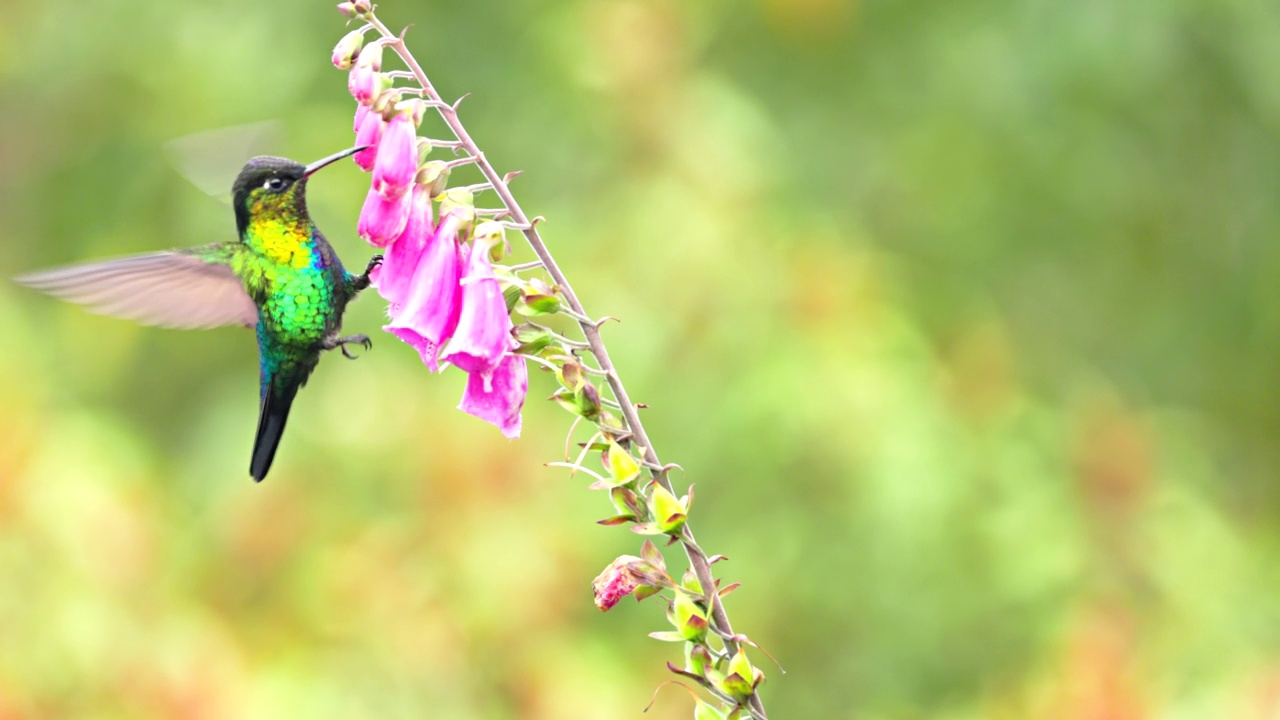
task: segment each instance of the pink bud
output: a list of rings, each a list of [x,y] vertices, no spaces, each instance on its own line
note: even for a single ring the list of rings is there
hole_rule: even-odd
[[[416,131],[410,110],[399,110],[392,118],[383,131],[379,144],[373,171],[372,187],[386,197],[397,197],[404,194],[413,184],[418,168],[418,157]]]
[[[331,60],[336,68],[345,70],[350,69],[355,58],[363,45],[364,33],[357,29],[345,35],[334,47]]]
[[[385,122],[380,114],[371,110],[366,111],[356,132],[355,145],[365,145],[369,147],[354,154],[353,158],[355,162],[361,169],[368,171],[373,168],[377,154],[377,148],[381,139]]]
[[[368,193],[358,221],[358,233],[371,244],[380,247],[385,247],[398,237],[404,230],[408,220],[412,203],[410,195],[407,193],[398,198],[389,200],[371,188]]]
[[[359,102],[363,104],[371,103],[381,88],[381,81],[378,72],[369,65],[360,63],[357,58],[356,64],[350,70],[348,80],[348,88],[351,95]]]
[[[401,307],[393,307],[392,323],[383,328],[417,349],[431,372],[439,371],[437,356],[439,349],[453,336],[459,316],[461,261],[457,239],[462,217],[459,213],[451,213],[443,217],[433,236],[426,238]]]

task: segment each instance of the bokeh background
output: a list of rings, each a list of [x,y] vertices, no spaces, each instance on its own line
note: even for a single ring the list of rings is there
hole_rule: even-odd
[[[736,624],[782,660],[763,693],[773,718],[1110,720],[1280,717],[1280,203],[1280,15],[1272,3],[1239,0],[940,2],[588,0],[447,3],[387,0],[380,15],[394,27],[412,23],[411,44],[446,97],[471,92],[461,116],[499,170],[525,170],[515,186],[593,313],[622,318],[604,333],[664,460],[680,463],[698,490],[692,521],[708,551],[731,556],[721,574],[745,584],[727,603]],[[592,607],[589,579],[639,539],[592,521],[612,512],[604,498],[545,463],[561,456],[568,417],[545,401],[553,383],[535,374],[522,440],[512,442],[456,409],[461,377],[428,375],[410,350],[385,334],[357,363],[328,357],[299,399],[270,480],[255,486],[245,474],[258,409],[253,338],[239,329],[189,333],[134,327],[0,282],[0,718],[689,718],[688,696],[667,687],[647,716],[640,713],[677,649],[644,637],[664,625],[659,605],[626,603],[606,615]],[[352,104],[327,54],[345,27],[330,2],[55,0],[9,4],[0,23],[0,268],[4,275],[76,260],[228,239],[232,213],[177,174],[163,149],[170,139],[210,128],[276,118],[286,130],[274,152],[309,161],[349,145]],[[371,254],[353,233],[367,178],[346,163],[311,183],[312,212],[351,266]],[[369,293],[348,314],[347,329],[376,333],[384,307]]]

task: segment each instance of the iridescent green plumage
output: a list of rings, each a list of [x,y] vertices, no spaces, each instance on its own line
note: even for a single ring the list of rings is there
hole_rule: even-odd
[[[239,240],[196,248],[141,255],[22,276],[17,280],[68,300],[84,303],[97,311],[156,325],[184,328],[202,328],[237,324],[256,328],[260,359],[260,418],[250,470],[255,480],[262,480],[269,469],[295,395],[313,371],[323,350],[340,348],[347,357],[346,343],[370,344],[366,336],[339,337],[341,322],[347,303],[369,283],[368,273],[380,259],[375,257],[360,277],[347,272],[326,239],[308,216],[305,195],[307,178],[316,170],[361,148],[354,148],[307,166],[280,157],[256,157],[243,167],[232,188]]]

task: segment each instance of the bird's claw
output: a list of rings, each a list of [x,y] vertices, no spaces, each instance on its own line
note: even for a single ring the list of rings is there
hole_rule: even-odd
[[[368,287],[371,283],[370,273],[382,264],[384,257],[380,254],[375,254],[369,261],[363,274],[355,278],[352,287],[353,292],[357,293]]]
[[[334,339],[325,345],[325,349],[339,349],[345,358],[351,359],[355,359],[359,356],[353,354],[348,350],[347,345],[352,344],[360,344],[366,351],[372,349],[372,341],[367,335],[361,334],[356,335],[347,336]]]

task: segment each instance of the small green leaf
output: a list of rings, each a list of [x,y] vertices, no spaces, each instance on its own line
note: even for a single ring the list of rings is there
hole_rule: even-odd
[[[696,702],[694,716],[694,720],[725,720],[725,716],[721,711],[699,699]]]
[[[649,637],[664,642],[683,642],[685,639],[680,633],[671,631],[657,631],[649,633]]]

